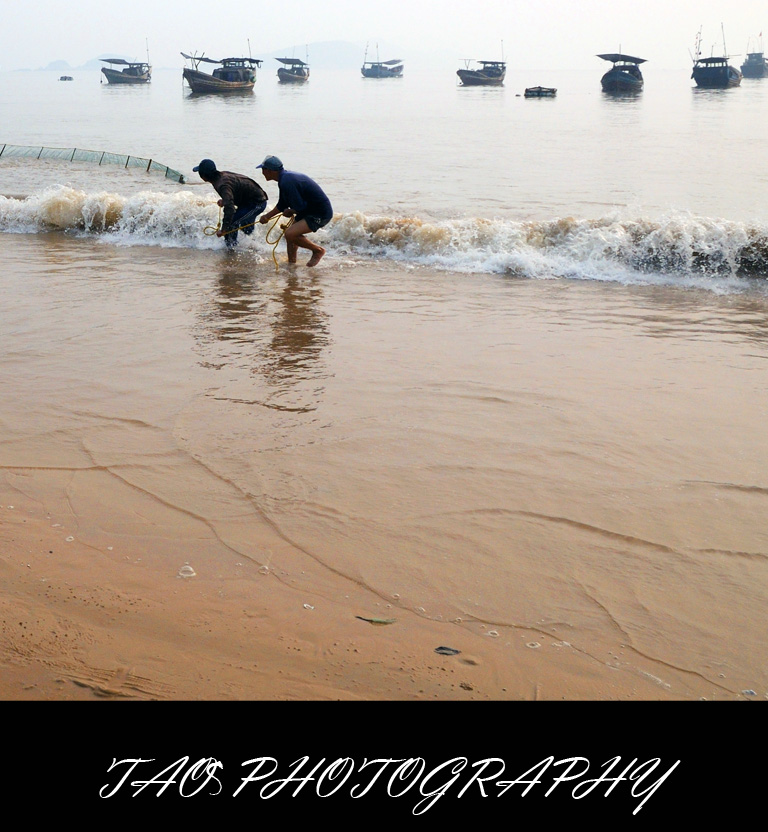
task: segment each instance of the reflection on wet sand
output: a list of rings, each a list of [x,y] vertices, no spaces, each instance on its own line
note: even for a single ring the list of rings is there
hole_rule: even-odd
[[[316,409],[322,387],[317,384],[328,372],[322,361],[323,353],[329,342],[328,314],[322,310],[323,293],[317,277],[289,269],[268,280],[256,270],[251,260],[233,256],[222,261],[215,291],[201,313],[203,327],[196,334],[202,350],[207,354],[205,366],[216,369],[238,370],[247,372],[254,395],[247,399],[243,396],[243,377],[237,377],[237,394],[231,395],[232,401],[245,401],[294,412],[308,412]],[[216,397],[231,397],[219,389]]]
[[[296,377],[304,379],[323,375],[319,362],[324,348],[328,343],[327,315],[319,310],[319,305],[322,300],[322,290],[315,277],[309,277],[299,280],[295,272],[287,275],[284,285],[277,295],[279,305],[272,318],[271,353],[264,372],[275,384]]]
[[[601,301],[590,304],[575,301],[575,293],[566,281],[547,298],[547,302],[557,304],[559,322],[587,323],[601,329],[629,330],[639,336],[655,338],[678,338],[684,336],[692,340],[720,339],[724,336],[748,343],[761,344],[768,341],[768,309],[766,305],[766,288],[761,281],[737,279],[741,293],[719,296],[708,291],[664,286],[626,287],[625,294],[612,291],[610,304]],[[583,292],[597,300],[607,294],[604,287],[595,285],[582,287]]]

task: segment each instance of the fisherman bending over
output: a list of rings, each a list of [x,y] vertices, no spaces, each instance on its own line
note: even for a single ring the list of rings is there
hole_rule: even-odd
[[[220,197],[218,205],[224,209],[221,227],[216,233],[217,237],[224,237],[227,247],[231,249],[237,245],[238,230],[242,230],[245,234],[252,234],[258,216],[263,212],[267,204],[268,196],[258,183],[244,175],[227,171],[218,171],[214,162],[209,159],[204,159],[192,170],[199,173],[201,179],[211,184]]]
[[[326,252],[323,247],[309,240],[305,235],[316,231],[328,224],[333,216],[333,210],[329,199],[317,183],[309,177],[301,173],[285,170],[282,161],[274,156],[267,156],[257,168],[261,168],[266,181],[278,181],[279,191],[279,198],[275,207],[267,213],[262,215],[259,221],[264,224],[277,215],[294,216],[294,221],[285,231],[285,235],[289,263],[296,263],[298,247],[305,248],[313,252],[306,266],[316,266]]]

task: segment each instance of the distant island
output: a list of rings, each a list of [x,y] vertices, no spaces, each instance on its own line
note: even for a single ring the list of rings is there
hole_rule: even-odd
[[[252,51],[252,56],[267,61],[280,57],[296,57],[306,61],[314,68],[325,69],[360,69],[366,53],[366,44],[343,41],[327,41],[304,45],[292,46],[269,52]],[[368,59],[376,60],[377,51],[383,60],[394,57],[404,60],[411,66],[428,68],[434,65],[436,59],[452,66],[456,59],[455,55],[443,51],[430,53],[422,51],[407,50],[395,45],[382,43],[378,44],[371,42],[368,46]],[[28,68],[17,71],[47,71],[67,74],[76,71],[101,71],[104,58],[122,58],[128,61],[141,60],[141,57],[115,53],[106,53],[93,58],[78,66],[73,66],[65,59],[58,59],[34,70]],[[156,69],[182,69],[184,62],[179,53],[178,64],[169,64],[167,52],[160,60],[165,66],[160,66],[153,60]],[[216,59],[228,56],[206,51],[198,53]],[[181,52],[185,45],[180,45]],[[262,71],[269,65],[265,64]]]
[[[44,67],[38,68],[42,71],[52,71],[56,72],[75,71],[100,71],[103,65],[102,58],[122,58],[129,61],[133,60],[133,57],[119,54],[110,53],[91,59],[84,64],[73,68],[66,60],[59,59],[51,62]]]

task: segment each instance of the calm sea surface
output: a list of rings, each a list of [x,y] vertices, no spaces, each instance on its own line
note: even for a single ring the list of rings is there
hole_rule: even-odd
[[[768,404],[768,152],[768,80],[748,80],[727,91],[697,91],[687,72],[645,72],[646,89],[636,98],[609,98],[600,89],[602,61],[591,74],[528,74],[512,68],[503,89],[460,88],[453,73],[405,72],[403,79],[363,80],[356,71],[315,71],[303,88],[280,86],[273,67],[261,70],[252,96],[191,96],[177,70],[156,70],[148,87],[109,87],[95,73],[75,72],[71,83],[45,72],[0,73],[0,144],[86,149],[150,158],[189,177],[186,185],[140,170],[80,162],[0,156],[0,347],[3,357],[0,462],[7,483],[33,491],[34,471],[62,472],[61,500],[78,516],[78,534],[104,553],[132,534],[134,552],[152,530],[170,547],[176,522],[214,531],[209,553],[193,564],[204,579],[206,559],[274,567],[292,550],[319,568],[369,588],[385,603],[498,637],[500,649],[540,632],[543,649],[580,649],[606,669],[627,665],[669,687],[672,674],[693,697],[768,690],[766,667]],[[315,178],[329,194],[337,215],[317,236],[329,252],[318,269],[288,268],[258,230],[231,256],[205,230],[219,219],[215,193],[190,170],[204,156],[226,169],[251,174],[266,153]],[[265,552],[255,531],[265,520],[282,543]],[[524,87],[557,86],[556,99],[524,99]],[[155,507],[120,514],[140,494]],[[129,532],[140,516],[148,529]]]

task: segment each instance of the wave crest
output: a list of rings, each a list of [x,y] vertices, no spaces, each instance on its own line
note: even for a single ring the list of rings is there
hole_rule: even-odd
[[[675,212],[660,218],[612,216],[595,219],[560,217],[545,221],[520,221],[501,218],[460,218],[444,220],[370,215],[359,211],[337,215],[317,236],[334,252],[352,257],[384,259],[452,271],[496,273],[538,278],[561,277],[639,282],[649,275],[699,278],[709,276],[768,275],[768,227],[761,223],[748,224]],[[61,229],[105,236],[105,240],[124,245],[155,245],[207,248],[223,245],[217,238],[207,236],[204,229],[218,226],[220,212],[213,192],[201,197],[188,190],[172,193],[143,192],[130,196],[104,192],[88,193],[60,185],[25,198],[0,197],[0,231],[31,232]],[[267,248],[262,236],[255,234],[243,243],[254,249]]]

